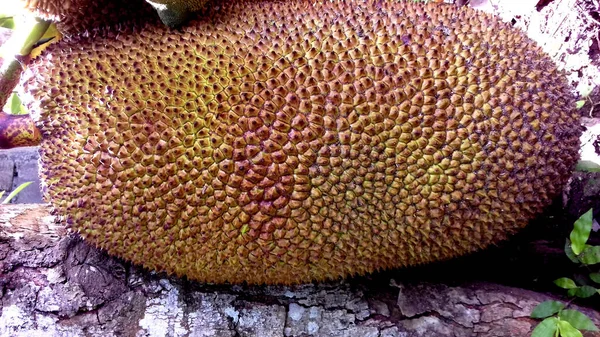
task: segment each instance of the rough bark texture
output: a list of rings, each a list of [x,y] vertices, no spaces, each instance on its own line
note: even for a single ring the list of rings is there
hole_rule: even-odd
[[[434,337],[439,336],[528,336],[537,322],[527,317],[539,302],[552,298],[547,295],[526,290],[479,282],[461,282],[457,284],[397,282],[392,279],[362,278],[347,281],[289,287],[222,286],[199,284],[146,271],[110,257],[101,251],[88,245],[56,222],[47,205],[0,206],[0,336],[255,336],[259,337],[296,336]],[[600,314],[587,309],[581,309],[599,325]]]

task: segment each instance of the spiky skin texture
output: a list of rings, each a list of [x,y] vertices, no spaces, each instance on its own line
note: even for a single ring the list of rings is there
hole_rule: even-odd
[[[501,240],[520,229],[559,193],[577,159],[580,129],[572,95],[564,78],[548,57],[523,34],[491,17],[467,8],[382,1],[294,1],[270,2],[233,0],[221,4],[176,32],[154,23],[62,40],[36,61],[26,86],[37,100],[32,106],[44,137],[41,149],[41,173],[46,194],[60,216],[87,240],[113,254],[150,268],[209,282],[294,283],[330,279],[447,259],[480,249]]]
[[[34,146],[39,145],[42,136],[32,120],[29,115],[12,115],[4,112],[0,112],[0,149],[7,149],[15,147],[30,146]]]

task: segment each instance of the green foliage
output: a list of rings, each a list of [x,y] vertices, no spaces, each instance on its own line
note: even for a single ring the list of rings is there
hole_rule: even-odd
[[[599,331],[597,327],[594,324],[589,317],[579,311],[570,309],[565,309],[560,312],[560,319],[568,322],[575,328],[581,330],[595,331]]]
[[[539,304],[532,312],[531,315],[532,318],[538,318],[540,319],[549,317],[558,313],[565,308],[565,304],[558,301],[549,300]]]
[[[561,320],[557,320],[557,325],[559,333],[560,336],[569,337],[583,337],[581,332],[577,329],[572,326],[569,322]]]
[[[589,278],[594,282],[600,284],[600,273],[596,272],[589,274]]]
[[[600,263],[600,246],[586,246],[579,256],[578,255],[578,259],[584,264],[589,265]]]
[[[594,101],[592,100],[590,96],[595,87],[592,86],[587,86],[580,91],[581,100],[576,101],[575,104],[576,109],[580,109],[584,107],[587,100],[590,103],[591,107],[589,111],[589,117],[593,117],[594,106],[596,105]]]
[[[565,253],[568,258],[574,263],[579,263],[582,261],[579,261],[579,260],[575,254],[572,249],[570,240],[568,239],[566,239],[565,248]]]
[[[583,337],[581,330],[599,331],[590,318],[578,310],[568,309],[568,304],[550,300],[538,304],[531,314],[531,318],[543,319],[533,331],[531,337]],[[591,208],[574,223],[574,227],[570,234],[570,240],[566,239],[565,253],[572,262],[588,266],[600,263],[600,246],[592,246],[587,244],[593,223],[593,212]],[[589,284],[595,283],[600,284],[600,272],[590,272],[589,277],[590,282],[580,277],[575,277],[576,281],[570,278],[562,277],[553,282],[558,286],[566,290],[570,297],[587,298],[600,293],[600,289]]]
[[[536,327],[532,333],[532,337],[554,337],[557,331],[558,325],[558,319],[555,317],[549,317],[545,319],[540,323]]]
[[[600,165],[596,164],[595,162],[591,161],[580,160],[577,164],[575,170],[579,171],[588,172],[600,172]]]
[[[1,17],[1,13],[0,16],[0,27],[10,29],[14,29],[15,27],[15,23],[13,17],[9,16],[7,16]]]
[[[575,255],[579,255],[583,250],[586,242],[587,242],[592,226],[592,209],[591,209],[583,215],[575,222],[574,227],[570,235],[570,238],[572,249]]]
[[[554,282],[556,285],[564,289],[572,289],[577,288],[577,286],[573,280],[569,278],[564,277],[556,280]]]
[[[19,186],[8,195],[4,201],[2,201],[2,204],[7,204],[19,193],[25,188],[31,184],[33,182],[25,182]],[[5,191],[1,191],[0,194],[0,198],[4,195]]]
[[[597,291],[597,289],[591,286],[587,285],[581,285],[583,286],[578,286],[574,288],[568,290],[568,295],[571,296],[582,298],[587,298],[593,296]]]
[[[22,102],[20,98],[16,92],[13,92],[7,101],[7,102],[4,108],[4,111],[8,111],[9,113],[14,115],[27,114],[28,112],[26,109],[22,104]]]

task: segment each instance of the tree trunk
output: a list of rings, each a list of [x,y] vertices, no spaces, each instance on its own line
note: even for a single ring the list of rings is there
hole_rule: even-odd
[[[456,284],[433,282],[396,282],[387,275],[360,277],[345,281],[287,287],[281,286],[240,286],[201,284],[147,271],[111,257],[87,244],[63,226],[56,223],[48,205],[0,206],[0,336],[194,336],[328,336],[418,337],[453,336],[529,336],[537,321],[528,317],[537,303],[554,297],[545,294],[484,282],[462,281]],[[600,326],[600,315],[594,311],[580,308],[587,314]]]

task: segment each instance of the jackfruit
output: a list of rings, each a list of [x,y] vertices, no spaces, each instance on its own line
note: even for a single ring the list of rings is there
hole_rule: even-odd
[[[287,284],[331,279],[448,259],[494,244],[520,229],[558,195],[577,159],[580,129],[569,84],[547,55],[519,31],[481,12],[452,6],[376,0],[286,1],[227,0],[207,6],[198,17],[175,32],[157,23],[129,24],[62,39],[34,61],[24,84],[33,98],[28,105],[42,134],[41,167],[43,190],[59,216],[85,239],[112,254],[149,268],[208,282]]]
[[[38,145],[41,140],[41,135],[31,119],[28,115],[17,115],[0,112],[0,149],[7,149],[15,147],[32,146]]]

